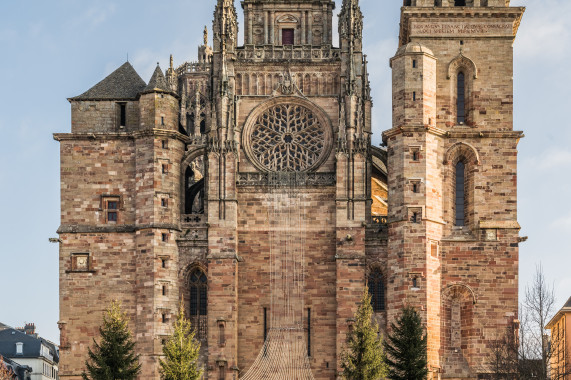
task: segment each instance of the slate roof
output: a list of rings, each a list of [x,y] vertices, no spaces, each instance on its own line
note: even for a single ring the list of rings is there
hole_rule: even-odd
[[[134,100],[138,97],[139,93],[145,89],[146,85],[145,81],[138,74],[129,62],[126,62],[111,74],[84,93],[78,96],[68,99],[71,101],[98,100]]]
[[[562,307],[564,308],[571,308],[571,297],[570,297],[566,304]]]
[[[59,362],[59,354],[55,344],[42,338],[31,335],[28,335],[15,329],[10,328],[0,331],[0,355],[9,358],[40,358],[41,348],[40,350],[42,344],[48,348],[55,364]],[[23,354],[16,354],[16,343],[20,342],[23,343]]]
[[[158,91],[163,92],[172,92],[168,87],[166,79],[159,65],[158,64],[150,80],[148,85],[146,86],[142,92],[145,93]]]

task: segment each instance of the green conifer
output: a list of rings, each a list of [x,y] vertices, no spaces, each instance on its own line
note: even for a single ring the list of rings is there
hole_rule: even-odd
[[[191,324],[189,320],[185,318],[183,306],[181,304],[178,315],[173,325],[174,330],[172,334],[163,346],[163,352],[165,360],[160,360],[160,371],[164,380],[198,380],[202,375],[203,370],[198,365],[198,360],[200,347],[200,343],[194,339],[195,335],[195,331],[191,328]]]
[[[389,366],[388,378],[392,380],[423,380],[427,378],[427,337],[424,333],[420,316],[413,307],[407,307],[403,309],[401,317],[397,320],[397,324],[391,324],[392,329],[392,333],[388,335],[384,343],[387,356],[387,363]]]
[[[86,372],[81,373],[84,380],[132,380],[136,379],[141,367],[139,363],[139,355],[135,355],[134,351],[135,343],[133,342],[131,333],[128,327],[128,318],[125,312],[121,310],[120,302],[114,301],[104,313],[103,318],[103,324],[99,329],[101,337],[99,344],[93,339],[94,347],[88,349],[89,360],[86,361]]]
[[[382,340],[379,336],[378,325],[372,321],[372,316],[373,312],[371,302],[371,297],[368,291],[367,287],[365,287],[361,302],[355,316],[355,322],[352,329],[348,335],[347,347],[343,355],[342,367],[343,369],[343,377],[348,380],[375,380],[383,378],[387,372],[387,367],[384,360],[384,356],[382,344]]]

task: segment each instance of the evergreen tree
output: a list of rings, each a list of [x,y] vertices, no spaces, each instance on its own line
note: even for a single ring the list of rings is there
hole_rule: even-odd
[[[88,348],[89,359],[86,363],[87,373],[83,371],[82,376],[84,380],[135,380],[140,370],[139,355],[135,355],[134,350],[135,344],[132,339],[131,333],[128,327],[128,317],[121,309],[120,302],[114,301],[104,313],[103,320],[103,324],[99,329],[101,337],[99,344],[94,340],[94,349]]]
[[[373,312],[371,302],[371,297],[368,291],[367,286],[365,288],[361,302],[355,316],[355,323],[352,330],[348,335],[347,348],[343,355],[342,367],[343,369],[343,377],[348,380],[375,380],[383,378],[387,373],[381,338],[379,336],[378,325],[372,321],[372,316]]]
[[[163,352],[165,360],[160,360],[160,371],[164,380],[198,380],[202,375],[203,371],[197,364],[200,347],[200,343],[194,339],[195,335],[195,331],[191,328],[191,324],[189,320],[185,318],[184,311],[181,303],[178,315],[173,325],[174,330],[172,334],[163,346]]]
[[[392,380],[422,380],[426,379],[428,374],[427,365],[427,336],[424,334],[420,316],[413,307],[407,307],[402,310],[402,315],[397,321],[397,325],[391,323],[392,333],[388,335],[384,345],[387,356],[386,360],[389,367],[388,378]]]

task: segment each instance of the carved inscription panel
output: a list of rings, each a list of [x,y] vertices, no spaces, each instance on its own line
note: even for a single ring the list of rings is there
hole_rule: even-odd
[[[411,27],[411,37],[429,36],[450,37],[492,37],[513,37],[513,22],[496,22],[474,21],[470,22],[460,21],[455,21],[447,22],[437,21],[429,22],[425,20],[421,22],[412,22]]]

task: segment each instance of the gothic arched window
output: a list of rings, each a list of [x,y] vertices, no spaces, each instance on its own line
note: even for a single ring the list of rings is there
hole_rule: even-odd
[[[457,124],[464,124],[466,117],[466,104],[465,97],[466,93],[465,88],[465,76],[463,72],[459,72],[457,78]]]
[[[455,173],[456,180],[455,185],[455,226],[465,226],[465,201],[466,197],[465,188],[465,178],[466,180],[465,166],[464,162],[460,161],[456,164]]]
[[[189,277],[190,305],[190,317],[192,325],[196,329],[199,339],[202,340],[206,338],[207,314],[207,291],[208,287],[206,274],[198,267],[191,272]]]
[[[369,275],[368,280],[368,287],[369,293],[371,297],[371,302],[374,312],[379,312],[385,310],[385,288],[383,275],[379,269],[373,269]]]

